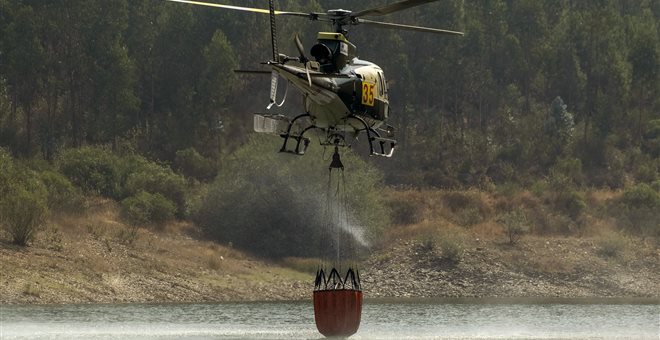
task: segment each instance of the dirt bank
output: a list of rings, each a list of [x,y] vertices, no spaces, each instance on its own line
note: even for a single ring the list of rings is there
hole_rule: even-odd
[[[0,242],[0,303],[79,303],[184,302],[301,299],[312,295],[307,288],[313,276],[251,258],[236,250],[194,237],[195,231],[192,225],[185,223],[173,224],[160,231],[142,229],[134,230],[120,223],[113,202],[103,201],[85,217],[61,217],[52,219],[30,247],[23,248],[10,245],[4,240]]]
[[[656,246],[641,242],[620,257],[610,258],[602,256],[595,240],[587,238],[527,237],[518,244],[513,246],[501,241],[474,241],[467,245],[458,263],[444,257],[441,249],[428,249],[424,242],[408,240],[402,241],[393,247],[376,252],[365,264],[362,276],[366,294],[373,297],[653,297],[660,298],[660,255]]]
[[[194,226],[184,223],[170,225],[159,231],[140,229],[136,231],[120,223],[112,202],[102,202],[86,216],[53,218],[30,247],[22,248],[7,244],[6,235],[0,236],[0,303],[118,303],[141,302],[193,302],[310,299],[313,277],[312,271],[302,272],[248,256],[237,250],[197,238]],[[517,245],[509,245],[503,237],[494,237],[484,240],[475,237],[462,241],[459,253],[450,254],[440,246],[418,238],[400,238],[378,248],[360,267],[366,297],[660,297],[660,253],[656,242],[630,239],[627,248],[616,256],[604,256],[596,238],[585,237],[577,238],[526,236]]]

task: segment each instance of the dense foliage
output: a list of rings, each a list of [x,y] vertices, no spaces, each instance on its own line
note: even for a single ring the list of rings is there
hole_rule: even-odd
[[[250,135],[253,112],[263,112],[268,96],[268,81],[260,77],[237,77],[231,70],[257,68],[270,54],[268,16],[204,8],[156,0],[0,0],[0,210],[0,221],[15,243],[28,244],[48,211],[81,211],[85,204],[84,195],[100,195],[121,202],[123,216],[135,225],[159,224],[170,219],[194,216],[212,237],[270,256],[313,255],[320,224],[326,223],[319,211],[319,193],[325,192],[323,149],[314,143],[306,157],[293,159],[276,153],[277,146]],[[523,219],[537,233],[569,233],[580,229],[593,205],[585,194],[587,188],[624,188],[620,198],[610,201],[602,213],[616,219],[622,228],[646,236],[658,236],[660,168],[660,2],[651,0],[443,0],[382,18],[391,21],[465,31],[463,38],[363,27],[352,28],[349,37],[358,47],[359,57],[380,64],[389,79],[393,126],[397,126],[398,149],[393,159],[368,159],[369,165],[347,152],[354,197],[349,198],[356,221],[374,234],[387,223],[375,188],[383,179],[371,166],[381,168],[385,184],[406,187],[447,188],[445,202],[451,222],[466,227],[484,222],[493,214],[474,191],[455,190],[474,187],[502,193],[526,187],[544,202],[530,205],[522,215],[503,219],[515,238],[523,231]],[[330,28],[295,17],[277,21],[281,52],[296,54],[292,35],[300,33],[309,49],[317,32]],[[304,12],[335,8],[362,9],[383,4],[386,0],[279,0],[278,7]],[[423,219],[417,201],[390,202],[394,223],[414,223]],[[280,112],[291,115],[301,112],[299,101],[291,100]],[[217,1],[264,8],[264,1]]]
[[[84,191],[91,194],[95,194],[122,201],[124,206],[152,201],[160,207],[167,207],[172,206],[164,216],[175,215],[179,217],[186,217],[188,210],[186,198],[187,190],[187,183],[183,176],[177,174],[167,166],[150,161],[139,155],[129,152],[125,154],[119,154],[105,148],[88,146],[75,149],[69,149],[63,152],[56,163],[60,172]],[[136,222],[159,221],[164,218],[147,219],[141,218],[130,218]],[[154,216],[150,212],[143,216]],[[144,208],[135,208],[140,210]]]
[[[377,164],[385,169],[388,183],[443,187],[470,186],[509,182],[531,185],[563,160],[579,161],[580,185],[621,187],[628,181],[651,182],[658,178],[660,88],[660,2],[647,0],[558,1],[554,0],[446,0],[397,13],[386,20],[461,30],[467,34],[460,38],[357,26],[349,33],[361,57],[382,65],[391,84],[392,122],[398,129],[400,149],[395,159]],[[251,112],[264,110],[269,82],[259,77],[236,78],[232,71],[239,66],[250,69],[269,57],[268,16],[204,8],[155,0],[70,0],[64,1],[0,0],[0,143],[16,155],[54,158],[61,150],[88,144],[117,144],[121,139],[133,142],[140,153],[169,163],[186,159],[197,162],[180,170],[207,181],[217,170],[197,158],[191,149],[218,164],[222,155],[242,144],[251,123]],[[322,24],[291,18],[279,21],[280,49],[293,54],[292,34],[300,30],[309,48],[315,31],[329,29]],[[381,0],[355,1],[280,0],[278,7],[304,11],[338,8],[360,9],[385,3]],[[264,7],[263,1],[240,1],[240,5]],[[287,107],[287,113],[300,112],[295,103]]]
[[[197,223],[216,239],[260,255],[271,257],[300,256],[330,256],[322,251],[334,247],[335,236],[340,235],[344,247],[352,247],[352,256],[388,225],[387,213],[384,209],[379,193],[382,182],[381,174],[352,153],[345,153],[342,160],[347,170],[344,178],[345,188],[335,173],[330,184],[327,163],[317,161],[323,154],[318,149],[303,157],[279,154],[272,152],[279,145],[270,138],[255,136],[234,153],[216,180],[211,186],[208,194],[196,217]],[[337,216],[343,213],[336,203],[346,203],[348,214],[348,225],[342,225]],[[330,157],[331,151],[327,150],[325,159]]]
[[[53,164],[34,159],[25,161],[14,159],[4,148],[0,148],[0,228],[7,232],[12,242],[21,245],[29,244],[49,213],[81,214],[86,210],[89,196],[98,195],[121,201],[121,212],[126,221],[137,226],[153,225],[160,227],[166,222],[177,217],[187,217],[189,213],[189,204],[187,196],[192,190],[185,179],[166,166],[149,161],[143,157],[132,153],[121,154],[99,147],[80,147],[82,148],[65,150]]]

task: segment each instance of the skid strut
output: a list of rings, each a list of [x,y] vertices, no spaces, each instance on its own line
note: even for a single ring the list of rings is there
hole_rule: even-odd
[[[303,136],[309,130],[317,128],[313,125],[309,126],[303,130],[297,136],[291,133],[292,128],[297,120],[302,119],[300,118],[310,117],[310,114],[306,113],[297,116],[292,120],[288,124],[286,132],[280,135],[284,140],[280,152],[292,153],[299,155],[304,155],[310,143],[310,139]],[[291,138],[296,141],[295,148],[292,150],[288,148],[288,143]]]

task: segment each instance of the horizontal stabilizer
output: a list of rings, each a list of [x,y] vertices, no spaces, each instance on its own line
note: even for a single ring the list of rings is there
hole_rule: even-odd
[[[274,134],[278,135],[286,132],[289,124],[289,120],[286,116],[282,115],[254,114],[254,131],[259,133]]]

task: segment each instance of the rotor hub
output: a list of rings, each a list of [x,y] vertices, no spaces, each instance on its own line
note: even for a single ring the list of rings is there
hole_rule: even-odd
[[[349,10],[339,9],[331,9],[333,10],[328,10],[327,13],[329,16],[339,18],[343,18],[348,16],[353,12]]]

